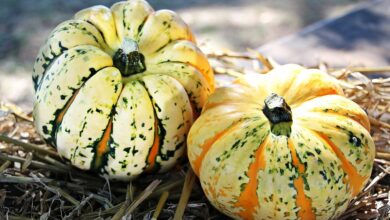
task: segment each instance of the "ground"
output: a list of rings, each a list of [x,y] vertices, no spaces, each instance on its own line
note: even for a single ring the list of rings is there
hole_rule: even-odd
[[[191,27],[200,43],[205,43],[213,47],[243,51],[247,48],[257,48],[279,38],[296,32],[306,26],[322,19],[334,17],[344,13],[364,1],[360,0],[298,0],[294,1],[284,0],[264,0],[260,1],[250,0],[172,0],[168,1],[158,0],[149,0],[150,4],[156,9],[166,8],[177,11]],[[31,109],[32,101],[32,84],[30,78],[34,59],[39,49],[52,29],[63,20],[70,19],[74,13],[83,8],[98,4],[110,5],[117,1],[87,0],[59,0],[55,1],[49,0],[17,0],[3,0],[0,10],[0,61],[0,100],[12,102],[22,106],[27,110]]]

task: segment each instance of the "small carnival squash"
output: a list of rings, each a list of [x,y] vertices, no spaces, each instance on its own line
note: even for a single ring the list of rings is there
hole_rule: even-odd
[[[179,157],[183,155],[188,131],[197,114],[214,88],[213,73],[205,55],[197,48],[194,37],[188,27],[177,14],[168,10],[154,11],[145,0],[131,0],[116,3],[110,8],[103,6],[96,6],[82,10],[75,15],[74,19],[63,22],[55,28],[38,54],[34,67],[33,76],[35,97],[33,114],[36,128],[46,141],[57,148],[59,154],[81,169],[97,171],[112,178],[129,179],[147,171],[164,171],[172,167]]]
[[[369,132],[370,126],[366,113],[355,103],[344,97],[342,90],[334,79],[319,70],[313,69],[305,69],[297,65],[287,65],[278,67],[264,75],[250,75],[238,79],[231,85],[219,88],[211,95],[200,116],[191,128],[188,139],[188,154],[190,162],[201,183],[203,189],[210,202],[223,213],[237,219],[335,219],[345,210],[350,200],[360,192],[369,179],[372,170],[375,151],[374,144]]]

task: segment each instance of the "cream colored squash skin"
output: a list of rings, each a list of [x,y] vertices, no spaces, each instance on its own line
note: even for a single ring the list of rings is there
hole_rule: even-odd
[[[121,179],[130,179],[146,171],[165,171],[173,166],[178,159],[183,155],[189,128],[209,95],[214,89],[213,72],[205,56],[197,47],[194,37],[186,24],[174,12],[167,10],[154,11],[146,1],[138,0],[132,0],[115,3],[110,9],[104,6],[95,6],[78,12],[72,20],[65,21],[55,28],[38,54],[34,67],[33,78],[35,91],[34,116],[36,128],[46,141],[57,148],[59,154],[81,169],[97,171],[112,178]]]
[[[188,154],[191,165],[198,176],[205,194],[213,205],[223,213],[237,219],[336,219],[346,208],[350,200],[360,192],[369,179],[372,170],[375,151],[374,144],[369,132],[370,126],[366,113],[356,104],[343,96],[342,90],[334,79],[319,70],[303,68],[297,65],[285,65],[277,68],[264,75],[250,75],[235,81],[232,85],[219,88],[211,95],[200,116],[191,128],[188,139]]]

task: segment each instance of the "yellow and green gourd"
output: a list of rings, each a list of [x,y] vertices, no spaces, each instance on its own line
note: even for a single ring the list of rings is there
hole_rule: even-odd
[[[130,179],[146,171],[166,171],[183,155],[188,131],[197,114],[214,88],[213,72],[204,54],[197,48],[194,37],[188,27],[177,14],[168,10],[154,11],[145,0],[131,0],[116,3],[110,8],[103,6],[96,6],[82,10],[75,15],[74,19],[63,22],[54,29],[39,53],[34,66],[33,77],[35,97],[33,114],[36,128],[46,141],[57,148],[59,154],[81,169],[97,171],[112,178],[123,179]]]
[[[350,200],[360,192],[369,179],[372,170],[375,151],[374,143],[370,135],[370,125],[366,113],[355,103],[343,96],[343,91],[335,80],[318,69],[305,69],[297,65],[286,65],[278,67],[264,75],[250,75],[236,80],[233,84],[219,88],[211,95],[200,116],[191,128],[188,138],[188,153],[189,159],[207,197],[216,208],[227,215],[236,219],[336,219],[347,207]]]

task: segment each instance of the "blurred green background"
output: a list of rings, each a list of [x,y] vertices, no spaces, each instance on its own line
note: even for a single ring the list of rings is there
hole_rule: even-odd
[[[233,50],[244,51],[248,48],[256,48],[279,38],[296,32],[304,27],[322,19],[335,17],[348,11],[364,0],[227,0],[150,0],[149,3],[156,9],[169,9],[177,11],[191,27],[197,38],[199,43],[205,43],[209,46],[217,48],[224,48]],[[0,11],[0,101],[14,102],[27,110],[31,109],[32,97],[32,88],[30,76],[34,59],[39,49],[52,29],[63,20],[69,19],[79,10],[94,5],[101,4],[109,6],[117,1],[110,0],[2,0]]]

